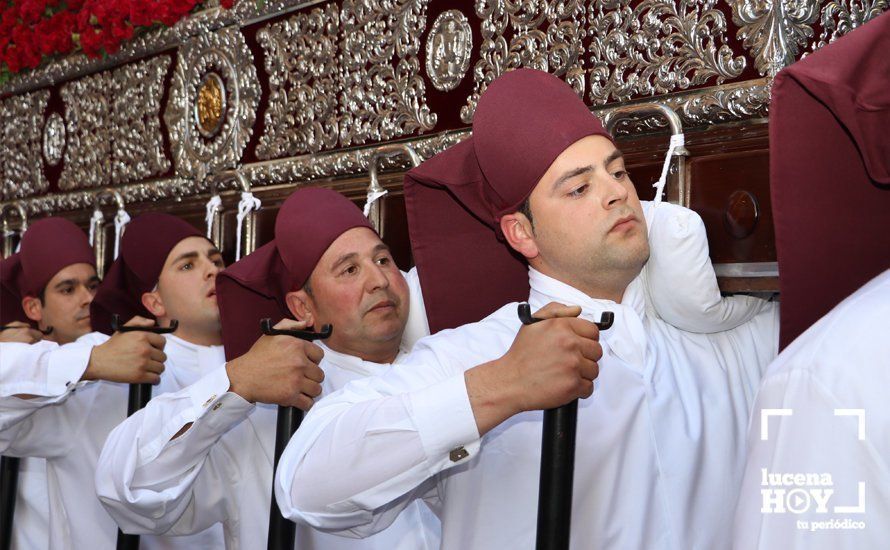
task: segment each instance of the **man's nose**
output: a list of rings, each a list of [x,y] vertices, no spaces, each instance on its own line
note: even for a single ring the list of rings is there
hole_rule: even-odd
[[[94,298],[96,292],[85,285],[79,287],[78,294],[78,298],[80,301],[82,307],[90,305]]]
[[[628,190],[621,182],[615,179],[612,175],[607,173],[603,177],[604,180],[602,184],[604,189],[603,202],[603,206],[606,208],[611,208],[624,203],[628,197]]]
[[[372,268],[367,271],[368,275],[366,282],[366,287],[370,293],[375,290],[388,288],[389,284],[389,280],[383,268],[375,262]]]

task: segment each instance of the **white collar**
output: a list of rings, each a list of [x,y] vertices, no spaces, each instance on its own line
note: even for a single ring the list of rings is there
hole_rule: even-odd
[[[172,375],[176,380],[178,385],[182,387],[190,385],[209,372],[209,370],[225,362],[224,349],[221,345],[204,346],[190,342],[172,334],[164,334],[167,343],[164,350],[168,357],[168,362],[173,368],[168,370],[164,375]]]
[[[339,352],[332,349],[319,339],[313,342],[324,350],[324,360],[333,364],[338,367],[358,374],[364,376],[374,376],[382,374],[388,370],[392,364],[388,363],[378,363],[364,360],[358,357]],[[398,354],[393,364],[398,363],[405,355],[404,351],[400,349]]]
[[[640,374],[649,373],[654,365],[654,355],[644,323],[646,319],[644,293],[639,275],[630,283],[624,293],[621,303],[606,299],[593,298],[578,289],[529,267],[529,283],[531,288],[529,302],[533,310],[539,309],[550,302],[557,302],[569,305],[579,305],[582,309],[581,317],[590,321],[599,322],[603,311],[611,311],[614,315],[614,321],[611,328],[602,332],[600,339],[606,358],[610,353],[629,365]]]

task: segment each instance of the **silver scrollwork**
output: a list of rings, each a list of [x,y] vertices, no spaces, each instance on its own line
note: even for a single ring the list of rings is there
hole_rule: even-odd
[[[112,75],[111,90],[113,121],[108,129],[111,140],[111,181],[115,184],[127,183],[162,174],[170,168],[170,162],[164,153],[160,122],[161,102],[164,78],[169,68],[170,60],[168,56],[160,56],[150,60],[127,65],[115,70]]]
[[[547,2],[540,0],[477,0],[476,13],[482,19],[481,30],[483,41],[480,48],[480,58],[474,66],[475,89],[461,110],[461,121],[470,124],[479,98],[493,80],[508,70],[523,67],[534,68],[550,72],[564,78],[579,94],[583,95],[585,84],[583,65],[583,42],[586,32],[583,25],[586,9],[581,0],[566,0],[558,2]],[[512,38],[507,42],[508,29],[512,32]]]
[[[769,101],[769,83],[768,78],[688,92],[662,100],[680,115],[684,128],[698,127],[718,122],[735,122],[765,117]],[[378,146],[366,146],[359,148],[334,151],[242,165],[241,169],[255,191],[258,187],[326,180],[368,173],[369,161]],[[209,190],[207,182],[175,177],[117,187],[127,204],[198,195]],[[88,208],[92,205],[92,192],[78,191],[37,197],[22,201],[31,216]],[[403,143],[412,147],[421,158],[429,158],[468,137],[470,132],[464,129],[409,139]],[[641,117],[616,127],[616,135],[634,134],[661,129],[665,124],[661,118]],[[381,162],[381,169],[409,168],[409,163],[402,157]],[[593,110],[601,118],[607,116],[612,106]]]
[[[718,84],[741,75],[746,63],[744,57],[735,57],[727,43],[725,15],[716,8],[716,0],[645,0],[632,6],[630,0],[596,0],[589,10],[589,61],[590,99],[596,104],[604,104],[610,100],[625,101],[633,97],[663,94],[712,81]]]
[[[44,125],[43,136],[43,155],[47,164],[51,166],[56,166],[62,159],[66,141],[66,134],[64,121],[59,113],[53,112],[48,116]]]
[[[888,0],[831,0],[823,6],[820,17],[822,29],[818,42],[814,42],[813,49],[818,49],[833,41],[840,36],[844,35],[872,19],[890,7]]]
[[[459,10],[447,10],[437,17],[427,38],[426,51],[426,71],[435,88],[441,91],[449,91],[456,88],[465,75],[469,67],[472,45],[472,32],[467,18]]]
[[[265,133],[261,136],[256,150],[258,159],[277,158],[334,148],[338,143],[339,129],[337,113],[338,103],[337,53],[338,49],[340,10],[333,1],[323,8],[315,8],[264,28],[256,35],[264,51],[265,65],[269,76],[270,98],[265,114]]]
[[[110,70],[67,83],[60,89],[65,109],[67,144],[64,154],[64,165],[59,182],[60,189],[67,190],[105,186],[110,185],[111,167],[111,143],[109,132],[113,125],[113,116],[108,94],[111,87],[112,75]]]
[[[24,197],[45,191],[48,187],[48,182],[43,173],[43,162],[41,154],[43,131],[43,116],[49,97],[49,91],[40,91],[8,98],[0,101],[0,195],[4,201]]]
[[[795,61],[799,53],[813,35],[812,23],[816,22],[819,12],[819,0],[732,0],[733,20],[739,26],[738,37],[743,39],[743,45],[753,53],[755,66],[761,75],[774,76],[785,66]]]
[[[209,173],[236,166],[253,131],[260,94],[260,89],[253,56],[238,28],[227,28],[216,32],[203,34],[180,47],[170,93],[170,99],[165,113],[177,174],[203,180]],[[217,74],[224,84],[225,110],[219,114],[222,118],[220,130],[209,138],[204,137],[199,128],[201,123],[195,107],[208,73]]]
[[[431,112],[425,101],[425,85],[420,73],[418,37],[425,31],[428,0],[344,0],[341,9],[342,38],[339,55],[340,76],[343,88],[340,97],[340,145],[346,146],[374,141],[382,141],[433,129],[438,117]]]
[[[132,63],[111,71],[106,71],[67,83],[60,89],[65,108],[67,143],[64,154],[65,163],[59,182],[59,188],[65,190],[100,187],[136,181],[161,174],[169,169],[169,161],[164,154],[159,117],[164,78],[170,61],[166,56]]]

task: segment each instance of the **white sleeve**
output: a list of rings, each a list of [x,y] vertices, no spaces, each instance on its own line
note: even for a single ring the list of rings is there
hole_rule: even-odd
[[[109,435],[100,455],[95,478],[97,494],[104,507],[125,532],[179,535],[198,532],[226,519],[233,495],[231,479],[236,475],[226,453],[210,453],[214,446],[225,433],[246,418],[255,407],[237,395],[228,391],[230,383],[223,365],[185,389],[153,398],[146,407],[126,420]],[[180,437],[172,439],[189,422],[192,426]]]
[[[757,398],[748,436],[748,457],[735,519],[733,548],[737,550],[783,550],[791,548],[814,550],[854,550],[886,547],[890,534],[890,476],[886,459],[870,437],[881,438],[884,428],[872,412],[872,422],[868,422],[871,409],[861,402],[838,398],[830,387],[805,370],[790,370],[771,375],[764,383]],[[862,411],[861,417],[849,411]],[[851,362],[849,368],[859,367]]]
[[[26,394],[46,398],[51,402],[64,398],[80,379],[87,367],[92,347],[79,342],[60,347],[54,342],[42,341],[34,344],[12,343],[0,343],[0,397],[4,398],[15,395]],[[77,354],[68,353],[72,349],[80,350]],[[82,360],[86,351],[86,361]]]
[[[409,362],[395,366],[384,375],[355,381],[315,404],[281,457],[275,479],[275,496],[283,515],[321,530],[347,536],[363,537],[384,530],[414,498],[428,498],[435,482],[428,479],[475,457],[480,447],[480,438],[467,393],[463,369],[453,365],[445,365],[421,342],[409,358]]]
[[[12,372],[5,374],[0,401],[0,453],[16,456],[28,456],[48,458],[62,455],[70,448],[83,424],[86,412],[89,408],[89,397],[72,402],[67,398],[86,383],[78,381],[88,363],[93,345],[74,343],[59,347],[42,346],[37,348],[23,344],[3,344],[3,357],[4,369],[10,368]],[[20,368],[30,368],[36,372],[34,381],[30,381],[19,372]],[[38,397],[26,399],[15,396],[23,392],[30,393]],[[35,364],[27,365],[27,360],[36,360]],[[11,351],[5,346],[16,346]],[[22,349],[18,346],[25,346],[32,349]]]

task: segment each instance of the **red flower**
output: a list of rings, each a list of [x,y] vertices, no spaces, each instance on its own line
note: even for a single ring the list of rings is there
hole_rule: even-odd
[[[18,53],[18,49],[13,45],[7,49],[4,56],[4,60],[10,72],[15,73],[19,72],[22,67],[21,61],[19,60]]]
[[[101,57],[102,32],[89,28],[82,31],[79,36],[80,45],[85,54],[90,57]]]
[[[220,0],[220,6],[225,9],[230,9],[234,6],[235,0]]]

